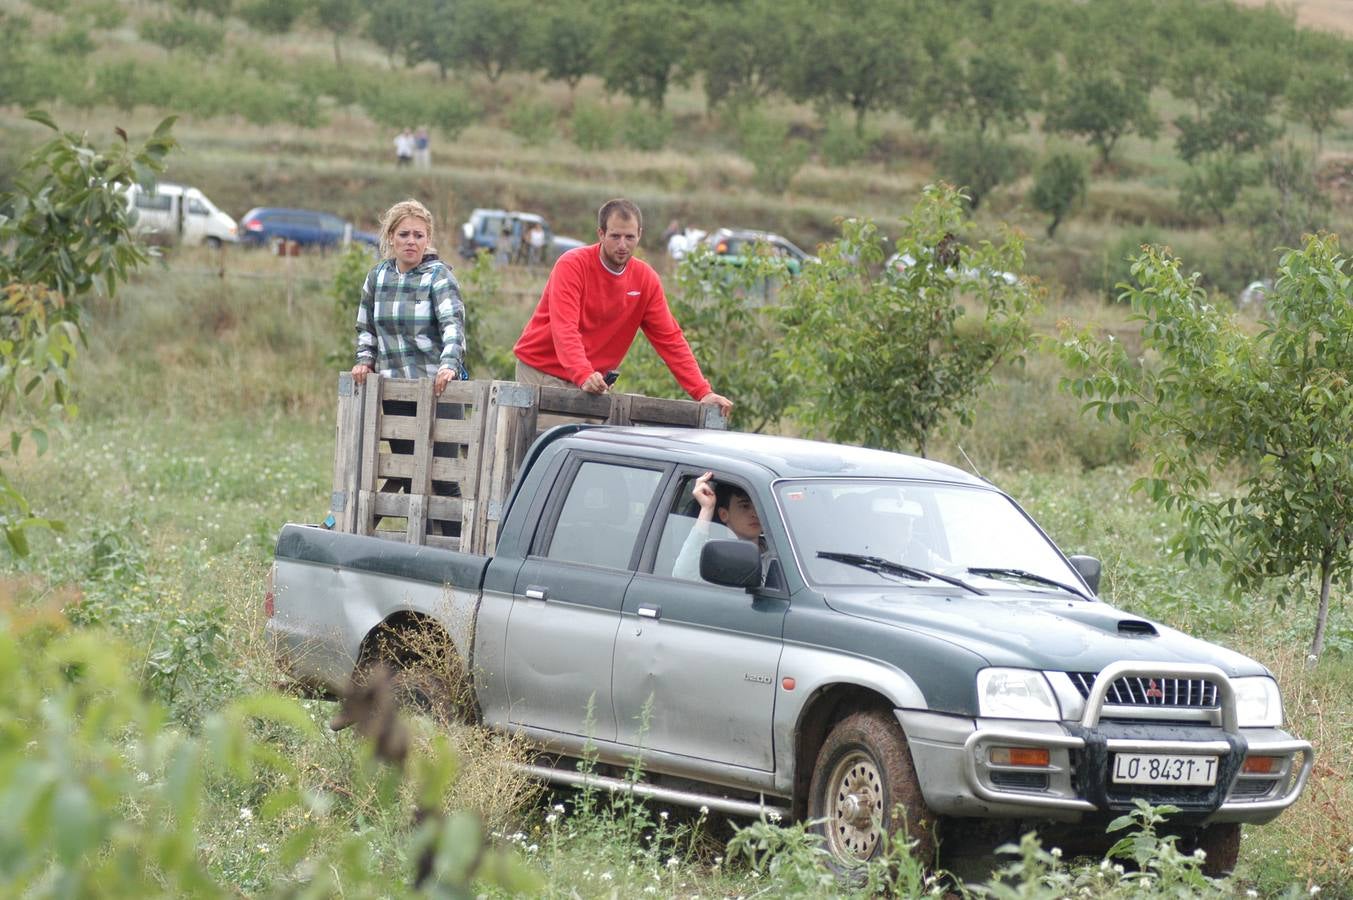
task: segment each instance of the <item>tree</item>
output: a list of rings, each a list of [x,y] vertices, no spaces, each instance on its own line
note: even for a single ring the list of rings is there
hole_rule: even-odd
[[[1353,54],[1346,40],[1333,34],[1317,33],[1303,33],[1302,65],[1295,67],[1284,94],[1284,115],[1290,120],[1306,125],[1315,133],[1317,154],[1323,149],[1323,135],[1336,123],[1339,113],[1353,105]]]
[[[598,73],[602,58],[599,36],[603,28],[603,20],[598,14],[598,7],[587,0],[561,0],[545,5],[536,12],[538,26],[532,31],[533,44],[529,51],[529,66],[543,71],[547,78],[564,82],[572,92],[585,75]]]
[[[796,398],[798,387],[784,354],[777,353],[784,337],[772,302],[790,277],[783,260],[770,254],[766,246],[745,255],[741,265],[730,265],[705,245],[700,245],[680,263],[671,300],[672,309],[707,377],[719,392],[735,399],[734,419],[739,430],[757,432],[775,428]],[[626,361],[621,389],[660,397],[672,394],[676,386],[667,367],[645,341]]]
[[[681,0],[621,0],[610,9],[603,41],[603,72],[608,90],[622,92],[636,102],[643,101],[655,112],[662,113],[668,86],[680,77],[679,67],[684,61],[692,14]]]
[[[1053,217],[1047,228],[1047,237],[1052,238],[1061,221],[1083,200],[1086,192],[1087,168],[1083,160],[1074,153],[1058,152],[1050,155],[1041,162],[1035,173],[1035,182],[1030,193],[1030,200],[1038,210]]]
[[[784,4],[778,0],[747,0],[741,3],[712,3],[701,8],[690,51],[690,68],[702,74],[708,109],[728,99],[762,100],[783,83],[783,71],[790,52],[790,38],[784,23]]]
[[[268,34],[284,34],[290,31],[296,21],[304,10],[304,6],[294,0],[243,0],[236,11],[249,27]]]
[[[335,65],[341,67],[342,63],[340,44],[340,38],[344,35],[356,30],[366,11],[366,3],[362,0],[309,0],[312,4],[311,10],[315,19],[320,26],[331,33],[334,53]]]
[[[76,411],[68,376],[81,336],[81,300],[91,292],[114,294],[118,283],[149,258],[133,237],[130,206],[119,192],[163,169],[163,158],[175,144],[169,133],[174,119],[165,119],[142,147],[132,149],[120,129],[121,142],[101,151],[81,137],[61,131],[45,113],[30,112],[27,117],[56,131],[58,135],[35,151],[23,166],[15,190],[0,196],[0,305],[0,421],[6,421],[10,435],[0,459],[17,453],[27,437],[41,454],[48,444],[47,429]],[[35,516],[26,500],[0,469],[0,526],[13,553],[27,553],[26,529],[53,524]]]
[[[960,241],[973,227],[964,215],[965,199],[954,187],[928,186],[894,244],[898,254],[918,261],[898,273],[890,267],[875,275],[884,258],[883,239],[872,222],[845,220],[840,239],[820,249],[821,262],[806,266],[786,290],[784,355],[803,384],[799,407],[808,423],[825,429],[833,440],[893,450],[913,445],[924,456],[936,431],[949,417],[970,424],[974,397],[1000,361],[1022,357],[1030,338],[1026,316],[1035,298],[1022,278],[1005,279],[1000,273],[1021,271],[1024,245],[1016,233],[1007,234],[999,246],[986,241],[960,249]]]
[[[450,51],[454,66],[477,69],[491,82],[496,82],[504,72],[523,69],[528,62],[536,13],[536,6],[528,0],[459,0],[451,5]]]
[[[142,22],[139,30],[143,38],[162,47],[171,54],[180,49],[185,49],[196,55],[206,57],[219,54],[224,46],[224,29],[222,25],[199,21],[176,15],[167,19],[148,19]]]
[[[785,90],[797,100],[847,104],[854,114],[857,133],[863,134],[866,116],[870,111],[905,107],[920,76],[924,51],[920,44],[921,3],[899,3],[894,0],[844,0],[835,4],[831,15],[823,16],[816,5],[803,0],[787,4],[782,15],[792,33],[784,70]]]
[[[1004,140],[975,131],[960,130],[945,136],[936,159],[937,170],[947,180],[962,187],[972,210],[976,210],[991,190],[998,186],[1012,181],[1019,176],[1026,166],[1024,154],[1020,148]]]
[[[1269,319],[1260,334],[1250,335],[1231,314],[1207,302],[1196,274],[1184,275],[1179,258],[1151,248],[1131,268],[1136,284],[1123,286],[1138,320],[1150,364],[1125,351],[1121,343],[1087,334],[1064,333],[1060,353],[1074,373],[1064,385],[1100,417],[1123,420],[1154,459],[1151,473],[1133,484],[1159,505],[1180,515],[1185,526],[1172,545],[1187,561],[1218,563],[1234,589],[1252,589],[1276,578],[1316,579],[1318,602],[1310,655],[1317,659],[1323,649],[1331,587],[1353,583],[1353,323],[1353,281],[1336,237],[1320,234],[1282,257],[1274,291],[1266,297]],[[1214,483],[1215,473],[1233,468],[1242,476],[1234,496],[1225,496]]]
[[[1159,132],[1159,120],[1151,108],[1149,87],[1143,83],[1124,78],[1118,73],[1093,70],[1069,75],[1055,92],[1048,106],[1045,128],[1050,131],[1085,136],[1088,142],[1099,151],[1101,163],[1107,166],[1116,143],[1125,135],[1135,133],[1153,139]]]

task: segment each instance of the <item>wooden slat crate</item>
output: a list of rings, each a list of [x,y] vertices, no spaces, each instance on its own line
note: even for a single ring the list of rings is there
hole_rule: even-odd
[[[451,382],[440,399],[432,395],[432,380],[383,379],[372,374],[363,386],[356,386],[348,372],[339,376],[335,458],[335,484],[331,505],[336,530],[487,554],[495,550],[498,524],[514,479],[529,448],[539,434],[556,424],[589,422],[625,425],[655,425],[722,429],[727,425],[717,409],[690,401],[661,399],[629,394],[591,395],[575,389],[531,386],[508,382]],[[449,411],[462,408],[464,418],[447,418]]]

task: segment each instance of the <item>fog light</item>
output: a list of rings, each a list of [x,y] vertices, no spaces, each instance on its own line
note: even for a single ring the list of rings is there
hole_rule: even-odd
[[[1259,774],[1263,775],[1274,774],[1280,771],[1282,764],[1281,757],[1263,756],[1250,756],[1245,759],[1242,770],[1246,774]]]
[[[997,765],[1035,767],[1046,768],[1050,762],[1050,754],[1047,749],[1039,748],[1015,747],[993,747],[988,754],[991,763]]]

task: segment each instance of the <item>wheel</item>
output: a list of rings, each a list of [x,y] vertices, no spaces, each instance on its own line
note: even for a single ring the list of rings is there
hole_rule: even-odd
[[[208,248],[212,250],[218,250],[223,246],[222,242],[218,237],[210,236],[206,238],[205,243]]]
[[[1239,856],[1242,827],[1240,823],[1222,823],[1209,826],[1203,829],[1198,836],[1195,843],[1196,848],[1204,850],[1206,854],[1202,867],[1203,874],[1216,878],[1225,877],[1231,874],[1234,869]]]
[[[824,837],[826,848],[842,870],[853,868],[881,854],[885,835],[894,835],[896,840],[916,840],[912,855],[928,866],[934,859],[934,822],[923,798],[905,736],[898,724],[888,712],[872,710],[853,713],[839,722],[829,734],[818,754],[809,791],[808,814],[813,830]]]
[[[386,665],[392,672],[391,683],[397,703],[404,709],[429,716],[442,723],[477,724],[478,716],[467,674],[459,656],[443,633],[436,629],[405,626],[380,632],[359,668],[376,665]]]

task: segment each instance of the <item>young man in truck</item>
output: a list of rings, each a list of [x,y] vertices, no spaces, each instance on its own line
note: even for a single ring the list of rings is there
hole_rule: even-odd
[[[770,554],[763,539],[761,523],[753,501],[743,489],[728,482],[712,486],[713,472],[705,472],[695,480],[691,493],[700,507],[695,523],[687,536],[673,565],[673,577],[689,580],[700,580],[699,563],[702,548],[711,538],[711,523],[715,518],[741,540],[757,543],[761,550],[763,574],[769,563]]]
[[[679,383],[694,400],[715,405],[727,416],[734,403],[712,390],[670,310],[659,277],[648,264],[632,256],[642,234],[642,215],[637,205],[627,199],[608,200],[598,211],[598,243],[568,251],[556,261],[537,307],[513,349],[517,359],[516,380],[525,384],[577,387],[589,393],[605,393],[610,389],[603,373],[617,369],[641,328]]]

